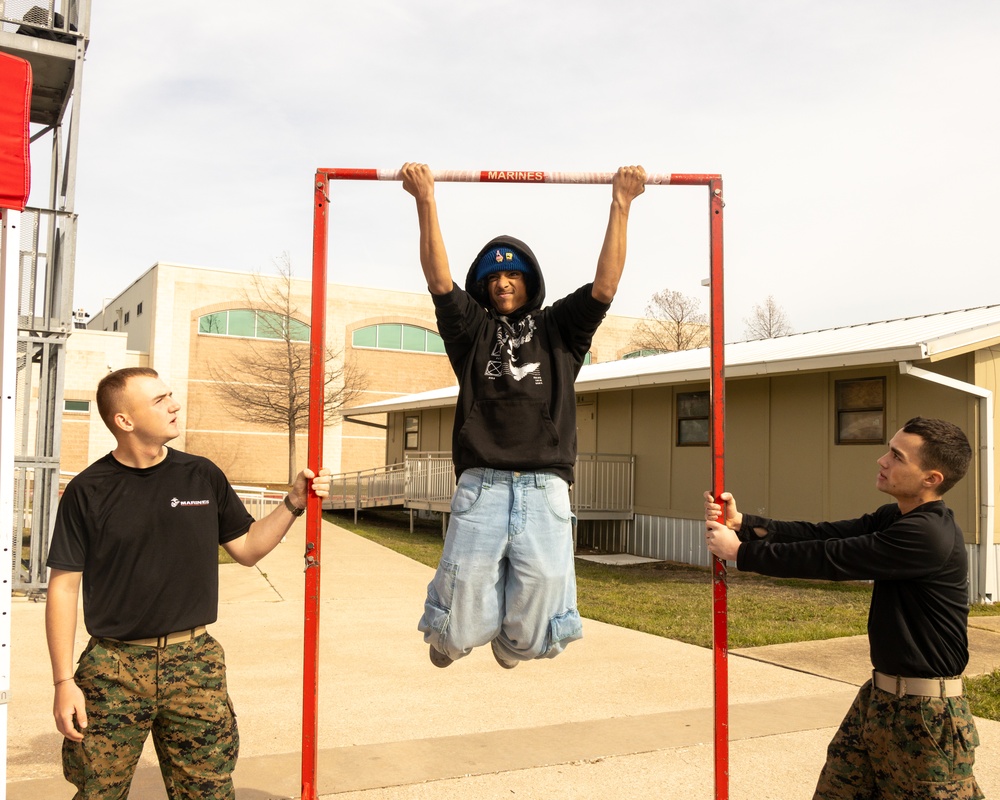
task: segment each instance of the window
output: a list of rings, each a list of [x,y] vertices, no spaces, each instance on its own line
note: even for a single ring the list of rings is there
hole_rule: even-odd
[[[402,325],[378,325],[378,342],[377,347],[380,349],[402,349]]]
[[[837,444],[885,444],[885,378],[874,378],[869,379],[835,381],[835,387],[837,414]]]
[[[641,349],[624,354],[621,358],[624,359],[628,359],[642,357],[664,353],[672,351],[658,349]]]
[[[291,341],[302,342],[309,342],[309,326],[301,321],[271,312],[248,309],[235,309],[203,315],[198,320],[198,334],[282,340],[287,336]]]
[[[257,338],[280,340],[284,338],[285,324],[286,317],[270,312],[257,312],[256,318],[257,332]]]
[[[427,336],[426,351],[430,353],[441,354],[445,354],[445,349],[443,341],[440,335],[433,331],[427,330]]]
[[[370,326],[355,331],[352,336],[352,345],[356,348],[362,347],[367,348],[373,348],[377,347],[377,326]]]
[[[137,317],[143,313],[143,304],[144,303],[140,302],[137,304],[136,313]]]
[[[68,400],[68,399],[64,401],[64,411],[72,413],[89,413],[90,409],[90,400]]]
[[[116,319],[113,323],[113,327],[112,330],[114,331],[118,331],[118,322]]]
[[[404,326],[402,330],[401,348],[404,350],[422,352],[426,351],[426,340],[427,330],[411,326]]]
[[[130,320],[130,312],[125,312],[124,317],[124,324],[128,324]]]
[[[225,334],[227,330],[227,317],[225,312],[205,315],[199,318],[199,334]]]
[[[257,313],[252,310],[233,310],[228,312],[228,324],[227,335],[247,338],[255,338]]]
[[[584,358],[583,363],[583,365],[590,365],[592,362],[592,352],[588,351]]]
[[[438,333],[431,330],[406,324],[394,323],[383,323],[354,330],[352,337],[352,347],[357,348],[367,348],[389,350],[400,350],[410,352],[423,352],[441,354],[445,352],[443,341]]]
[[[677,446],[703,446],[709,444],[710,427],[709,423],[710,393],[706,391],[677,393]]]
[[[405,419],[405,435],[404,450],[416,450],[419,446],[419,417],[415,416],[407,416]]]

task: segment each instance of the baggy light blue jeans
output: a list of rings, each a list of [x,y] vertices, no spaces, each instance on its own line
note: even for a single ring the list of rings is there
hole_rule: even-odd
[[[556,657],[570,642],[582,637],[582,623],[577,610],[573,544],[573,520],[566,481],[552,473],[504,471],[475,467],[462,472],[451,503],[451,515],[441,560],[428,590],[424,613],[418,626],[428,644],[454,660],[468,655],[472,649],[497,639],[496,648],[506,661]]]

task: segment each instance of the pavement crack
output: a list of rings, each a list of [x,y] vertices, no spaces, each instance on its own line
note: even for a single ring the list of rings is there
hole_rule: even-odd
[[[255,567],[259,573],[268,584],[273,592],[278,596],[279,600],[284,601],[285,599],[274,583],[270,579],[267,573],[262,570],[259,565],[255,565]]]

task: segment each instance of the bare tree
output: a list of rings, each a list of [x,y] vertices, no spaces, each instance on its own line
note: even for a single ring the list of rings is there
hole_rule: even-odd
[[[700,301],[676,291],[664,289],[653,295],[646,307],[646,318],[640,321],[633,331],[630,345],[642,350],[661,352],[695,349],[707,345],[709,340],[707,316],[699,311]]]
[[[215,391],[236,419],[288,431],[288,482],[292,481],[297,473],[296,434],[309,425],[310,349],[307,319],[292,299],[292,271],[288,254],[275,261],[279,276],[277,280],[269,280],[255,273],[250,288],[244,292],[245,307],[255,312],[256,336],[241,340],[237,351],[227,364],[215,363],[209,365]],[[342,354],[327,347],[325,355],[323,421],[327,426],[336,419],[339,410],[365,389],[366,377],[352,364],[346,363]]]
[[[744,319],[744,332],[747,340],[757,340],[768,339],[789,334],[794,332],[785,312],[772,295],[769,295],[763,304],[756,304],[753,308],[750,316]]]

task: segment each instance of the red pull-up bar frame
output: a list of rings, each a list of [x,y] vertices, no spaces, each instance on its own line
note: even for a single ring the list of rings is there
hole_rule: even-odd
[[[334,180],[362,180],[401,181],[400,170],[318,168],[313,185],[314,199],[313,254],[310,354],[311,361],[308,448],[308,467],[317,474],[322,464],[324,379],[326,342],[326,289],[327,285],[329,184]],[[720,174],[648,174],[646,185],[703,185],[709,187],[710,243],[710,344],[712,493],[717,499],[724,490],[724,443],[725,421],[723,262],[723,194]],[[319,637],[322,504],[319,497],[310,493],[307,509],[306,567],[302,744],[302,800],[317,800],[318,724],[318,647]],[[713,556],[713,653],[715,721],[714,736],[715,800],[729,800],[728,709],[728,637],[726,563]],[[611,184],[615,173],[486,170],[482,171],[434,171],[435,182]]]

